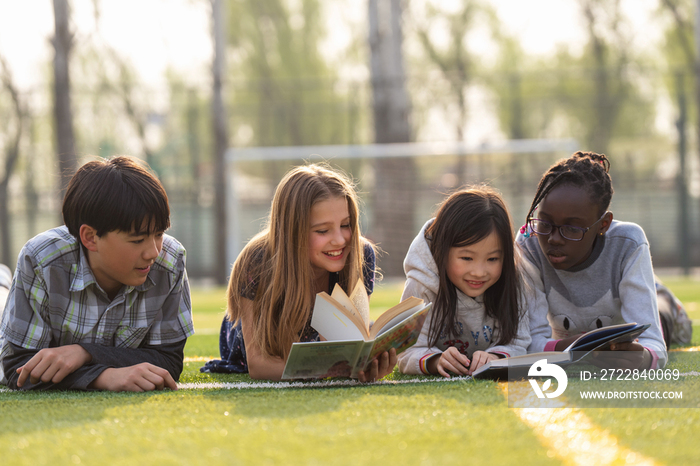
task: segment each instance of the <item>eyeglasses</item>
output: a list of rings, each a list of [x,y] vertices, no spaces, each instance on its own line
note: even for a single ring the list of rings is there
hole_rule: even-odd
[[[551,234],[555,227],[559,229],[559,233],[564,239],[572,241],[581,241],[587,231],[602,220],[610,211],[606,211],[598,220],[588,227],[586,228],[568,225],[557,225],[551,222],[535,218],[530,218],[528,222],[531,228],[536,234],[545,236]]]

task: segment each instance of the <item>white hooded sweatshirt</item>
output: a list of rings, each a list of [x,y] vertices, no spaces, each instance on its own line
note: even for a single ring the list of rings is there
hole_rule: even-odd
[[[402,373],[411,374],[428,374],[427,361],[432,356],[437,357],[450,346],[454,346],[471,359],[475,351],[485,351],[507,357],[526,354],[526,348],[530,345],[529,324],[526,312],[521,319],[516,338],[507,345],[494,345],[500,337],[493,318],[487,316],[483,302],[483,295],[473,299],[457,289],[458,305],[456,312],[456,332],[445,336],[446,332],[442,331],[436,346],[429,346],[429,335],[430,323],[433,316],[432,310],[428,315],[416,344],[405,351],[398,356],[398,365]],[[403,292],[402,301],[410,296],[418,297],[427,302],[434,302],[439,288],[439,274],[428,243],[425,237],[425,232],[435,219],[431,219],[423,227],[412,243],[404,261],[404,268],[407,279]]]

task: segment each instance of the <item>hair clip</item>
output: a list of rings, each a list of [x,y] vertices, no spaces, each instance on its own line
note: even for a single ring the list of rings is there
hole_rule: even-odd
[[[519,230],[519,231],[525,238],[529,238],[530,236],[530,231],[527,225],[528,224],[524,224]]]

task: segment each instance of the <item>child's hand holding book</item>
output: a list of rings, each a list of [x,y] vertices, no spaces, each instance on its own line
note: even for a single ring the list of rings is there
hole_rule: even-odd
[[[372,361],[366,371],[360,371],[358,374],[358,380],[363,383],[372,382],[380,379],[392,372],[397,362],[396,348],[392,348],[388,351],[386,351]]]
[[[383,377],[391,372],[396,364],[398,354],[415,343],[417,339],[430,306],[418,298],[409,298],[384,312],[370,328],[369,313],[369,302],[363,282],[359,282],[349,297],[337,284],[331,295],[323,292],[317,294],[311,325],[322,337],[325,341],[293,344],[284,369],[282,379],[337,377],[352,377],[364,382],[374,381]]]

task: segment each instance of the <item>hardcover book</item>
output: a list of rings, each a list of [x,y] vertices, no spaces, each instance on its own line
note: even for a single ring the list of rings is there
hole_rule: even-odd
[[[491,361],[477,369],[471,376],[476,379],[486,379],[505,380],[516,377],[525,377],[531,365],[540,360],[546,359],[547,363],[565,366],[582,360],[594,351],[601,351],[606,350],[614,343],[632,341],[650,327],[650,324],[639,324],[632,322],[622,324],[603,327],[595,329],[583,334],[562,351],[551,351],[534,353]]]
[[[349,297],[337,284],[331,295],[323,292],[317,294],[312,318],[311,325],[326,341],[302,343],[294,343],[286,363],[282,378],[287,379],[336,377],[357,377],[359,372],[367,369],[373,360],[384,352],[394,348],[398,354],[414,344],[417,340],[431,304],[426,304],[420,298],[411,297],[384,312],[374,323],[370,325],[369,314],[369,301],[363,283],[359,282]]]

